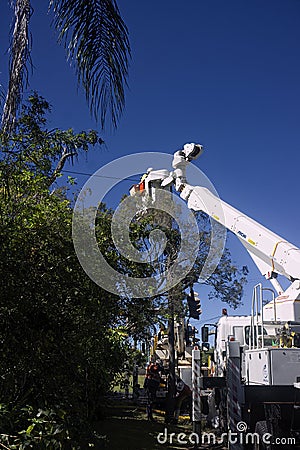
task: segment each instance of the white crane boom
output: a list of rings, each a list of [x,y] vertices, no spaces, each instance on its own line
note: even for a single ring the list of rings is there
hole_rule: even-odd
[[[276,234],[249,217],[218,198],[205,187],[186,185],[181,193],[181,197],[187,200],[189,208],[196,211],[202,210],[215,220],[223,225],[238,237],[253,259],[262,274],[269,279],[273,279],[278,274],[282,275],[292,281],[295,279],[300,279],[300,250],[294,245],[288,242]],[[280,292],[277,293],[282,293],[282,288],[278,287]]]
[[[150,191],[151,182],[160,180],[161,188],[173,184],[180,195],[187,203],[189,208],[196,211],[202,211],[234,233],[249,253],[260,271],[274,286],[278,294],[276,306],[280,320],[300,320],[300,249],[222,200],[205,187],[189,185],[186,179],[186,168],[188,164],[202,154],[204,148],[199,144],[184,144],[183,150],[176,151],[173,160],[173,167],[174,171],[167,175],[160,171],[151,170],[146,179],[146,190]],[[285,292],[276,278],[278,274],[287,278],[292,283]],[[275,320],[272,317],[274,306],[271,301],[265,308],[265,315],[271,320]]]

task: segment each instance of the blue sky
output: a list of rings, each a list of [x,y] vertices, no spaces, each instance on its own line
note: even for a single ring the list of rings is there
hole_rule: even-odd
[[[186,142],[201,142],[205,147],[205,153],[196,163],[212,181],[221,198],[260,222],[289,241],[300,247],[299,224],[299,204],[300,130],[299,125],[300,81],[300,2],[296,0],[189,0],[185,2],[174,0],[159,1],[119,0],[118,5],[129,30],[132,53],[125,111],[116,131],[108,130],[102,134],[107,148],[92,152],[69,170],[92,173],[104,164],[126,154],[148,151],[173,153]],[[97,128],[97,124],[91,119],[82,91],[78,91],[73,71],[65,61],[64,50],[57,46],[55,32],[50,29],[51,17],[47,16],[46,2],[36,2],[32,3],[35,9],[32,22],[34,72],[30,79],[30,88],[38,90],[53,106],[50,126],[71,127],[78,131],[87,128]],[[249,266],[250,272],[243,313],[249,311],[251,287],[262,278],[246,252],[234,237],[230,237],[228,244],[236,261],[240,264]],[[2,84],[6,84],[8,35],[10,23],[8,2],[3,2],[0,20],[0,78]],[[221,306],[210,304],[203,298],[206,318],[217,316]],[[127,192],[130,183],[122,182],[115,198]],[[78,185],[82,185],[88,177],[78,176]]]

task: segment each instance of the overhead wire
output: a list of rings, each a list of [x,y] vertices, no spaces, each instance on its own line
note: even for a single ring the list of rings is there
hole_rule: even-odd
[[[91,176],[102,178],[119,180],[122,181],[129,181],[138,182],[141,180],[131,178],[129,177],[122,178],[120,177],[109,176],[93,174],[89,173],[66,170],[63,170],[64,173],[68,173],[76,175]]]

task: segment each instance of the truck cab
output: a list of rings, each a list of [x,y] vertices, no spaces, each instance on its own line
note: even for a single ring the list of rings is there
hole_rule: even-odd
[[[263,334],[264,346],[271,347],[276,345],[276,327],[274,323],[264,323],[264,325],[256,324],[255,318],[251,316],[233,316],[223,315],[219,320],[216,326],[214,358],[215,362],[215,372],[217,376],[224,376],[226,372],[227,358],[228,360],[227,349],[227,341],[232,342],[234,341],[239,343],[241,363],[241,379],[246,379],[247,375],[246,364],[246,352],[253,347],[257,347]]]
[[[223,315],[219,320],[216,327],[215,338],[215,348],[214,352],[215,368],[215,372],[217,376],[224,376],[226,372],[227,357],[226,342],[229,341],[239,341],[240,353],[243,354],[245,350],[249,348],[249,339],[248,339],[251,320],[251,316],[233,316]]]

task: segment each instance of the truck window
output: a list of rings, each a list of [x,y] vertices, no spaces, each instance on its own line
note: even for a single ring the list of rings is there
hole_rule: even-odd
[[[244,327],[242,326],[234,326],[233,329],[233,333],[236,341],[239,341],[241,345],[244,345]]]
[[[245,341],[247,345],[249,345],[250,333],[251,326],[246,326],[245,329]],[[257,332],[256,331],[256,327],[254,327],[254,343],[256,346],[257,340],[257,335],[256,337]],[[263,332],[264,336],[268,335],[267,334],[267,332],[264,327]],[[258,329],[259,331],[259,336],[261,333],[261,326],[259,325]]]

